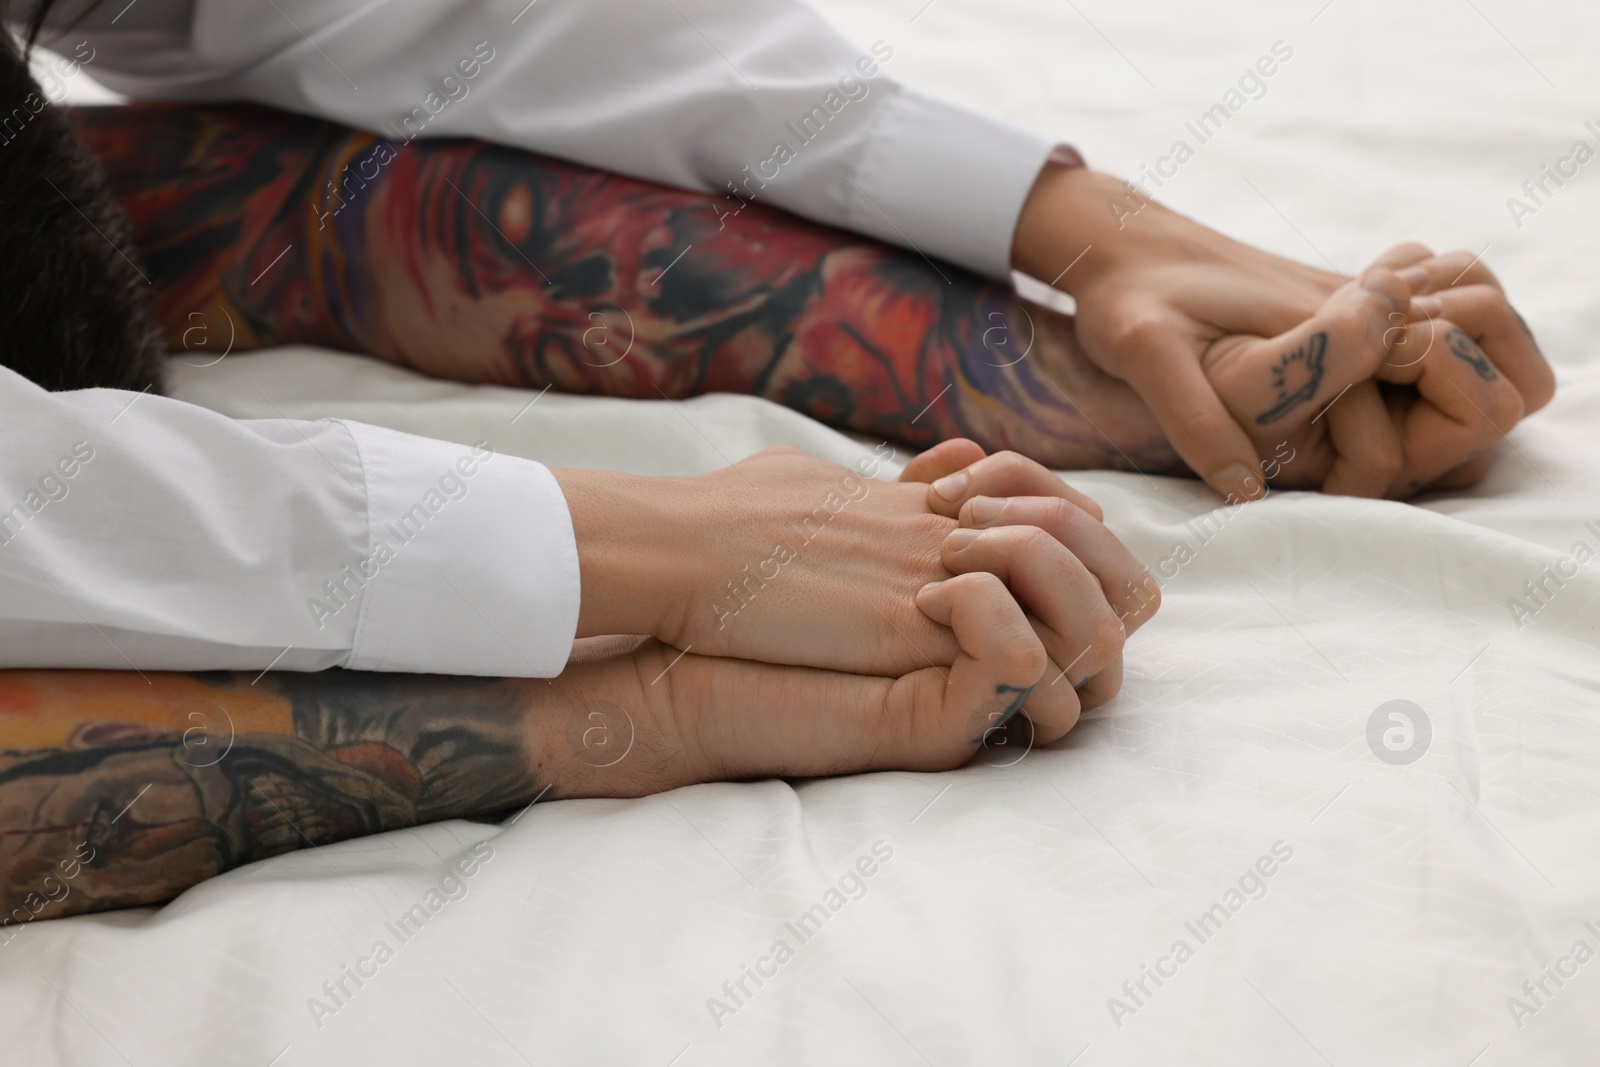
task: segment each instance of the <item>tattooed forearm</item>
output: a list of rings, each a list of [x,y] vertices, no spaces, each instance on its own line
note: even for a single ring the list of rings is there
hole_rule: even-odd
[[[1470,365],[1479,378],[1486,381],[1496,380],[1499,376],[1493,365],[1479,346],[1459,328],[1452,328],[1446,336],[1447,346],[1453,355]]]
[[[445,377],[653,399],[727,390],[764,396],[840,427],[920,446],[961,434],[993,448],[1014,447],[1059,466],[1182,466],[1148,423],[1095,405],[1093,369],[1077,353],[1069,319],[1023,304],[1011,292],[967,272],[751,203],[734,212],[728,198],[672,189],[498,146],[461,140],[391,141],[314,120],[251,107],[204,108],[142,105],[76,110],[75,128],[104,166],[158,290],[157,309],[172,348],[218,351],[298,341],[366,353]]]
[[[1278,420],[1297,407],[1314,399],[1324,375],[1324,361],[1328,339],[1327,331],[1318,331],[1306,343],[1283,355],[1273,369],[1273,384],[1277,391],[1276,404],[1258,415],[1255,421],[1260,425],[1267,425]]]
[[[288,851],[451,817],[499,813],[529,802],[537,793],[527,738],[528,701],[523,683],[508,681],[333,672],[267,675],[255,684],[243,675],[139,675],[129,672],[0,671],[0,875],[4,898],[0,928],[40,918],[167,900],[194,883],[246,863]]]

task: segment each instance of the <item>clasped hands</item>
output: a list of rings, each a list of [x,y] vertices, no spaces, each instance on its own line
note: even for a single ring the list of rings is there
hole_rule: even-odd
[[[1473,485],[1489,467],[1494,443],[1520,419],[1550,402],[1555,376],[1493,273],[1471,252],[1435,253],[1411,242],[1386,251],[1356,280],[1297,263],[1238,242],[1152,202],[1130,218],[1106,208],[1128,196],[1126,183],[1081,167],[1046,167],[1026,202],[1014,242],[1014,266],[1037,278],[1052,278],[1077,300],[1078,313],[1061,319],[1054,358],[1103,418],[1143,439],[1165,440],[1185,465],[1229,500],[1262,496],[1265,482],[1342,494],[1405,499],[1421,491]]]
[[[945,769],[963,764],[998,733],[1019,727],[1012,744],[1048,743],[1068,732],[1083,709],[1108,701],[1120,689],[1122,643],[1159,607],[1159,591],[1143,567],[1106,527],[1099,506],[1039,464],[1012,452],[986,456],[974,442],[952,439],[914,458],[896,483],[869,477],[873,459],[852,470],[785,448],[768,449],[729,468],[690,478],[643,478],[611,473],[557,470],[573,516],[584,589],[573,661],[555,683],[561,699],[546,704],[533,750],[548,754],[540,773],[565,797],[642,794],[693,782],[776,775],[805,776],[877,769]],[[572,716],[583,716],[587,729],[573,733]]]
[[[539,723],[546,775],[564,796],[638,795],[700,781],[960,766],[997,735],[1024,744],[1053,742],[1121,687],[1123,642],[1159,608],[1156,583],[1103,523],[1100,508],[1035,461],[953,439],[917,456],[893,484],[780,447],[700,478],[666,479],[558,470],[577,532],[584,593],[573,660]],[[1498,439],[1553,395],[1555,377],[1493,275],[1473,256],[1398,245],[1354,280],[1303,266],[1236,243],[1153,204],[1117,233],[1089,224],[1085,199],[1105,192],[1103,177],[1079,169],[1040,183],[1018,229],[1017,264],[1037,276],[1049,257],[1094,239],[1069,284],[1081,310],[1067,325],[1076,382],[1121,408],[1119,426],[1143,424],[1232,504],[1260,498],[1273,485],[1396,499],[1478,481]]]
[[[1434,255],[1418,245],[1391,249],[1356,280],[1317,279],[1314,291],[1330,289],[1320,305],[1298,324],[1275,336],[1207,329],[1182,347],[1147,343],[1138,325],[1118,339],[1122,355],[1115,363],[1087,344],[1097,311],[1077,316],[1084,358],[1131,385],[1148,407],[1148,417],[1190,466],[1231,502],[1260,498],[1271,485],[1345,495],[1405,499],[1425,491],[1469,486],[1481,479],[1493,458],[1493,447],[1522,417],[1547,403],[1554,392],[1554,375],[1491,273],[1467,253]],[[1170,323],[1162,339],[1177,342],[1182,328]]]

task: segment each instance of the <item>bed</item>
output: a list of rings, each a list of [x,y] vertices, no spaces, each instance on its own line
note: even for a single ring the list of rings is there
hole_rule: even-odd
[[[1400,236],[1485,252],[1557,366],[1562,386],[1552,406],[1513,431],[1480,487],[1407,505],[1282,492],[1229,514],[1196,482],[1111,472],[1072,473],[1142,560],[1163,569],[1164,609],[1129,642],[1125,691],[1053,747],[991,753],[959,772],[697,786],[640,800],[542,803],[503,825],[455,821],[285,856],[206,882],[165,907],[29,925],[0,947],[0,1061],[26,1065],[599,1064],[1306,1064],[1594,1064],[1600,1053],[1600,558],[1600,365],[1592,356],[1600,315],[1600,161],[1533,201],[1521,187],[1581,140],[1600,148],[1599,8],[1552,2],[1204,2],[828,0],[824,8],[853,39],[893,43],[895,76],[1075,140],[1101,168],[1137,175],[1280,41],[1293,55],[1159,190],[1167,201],[1231,233],[1286,254],[1352,271]],[[690,474],[783,442],[849,464],[870,448],[769,402],[722,395],[666,404],[458,386],[348,355],[298,349],[172,363],[175,394],[239,417],[348,417],[574,466]]]

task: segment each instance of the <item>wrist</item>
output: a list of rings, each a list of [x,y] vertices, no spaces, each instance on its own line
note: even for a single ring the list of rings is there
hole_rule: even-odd
[[[1043,167],[1021,210],[1013,243],[1013,268],[1075,296],[1111,267],[1118,237],[1140,211],[1154,206],[1152,201],[1125,180],[1085,168],[1051,163]]]
[[[650,658],[661,659],[659,642],[636,636],[608,636],[576,640],[567,668],[553,681],[520,681],[526,708],[525,743],[531,779],[546,799],[641,796],[703,779],[676,741],[676,725],[671,714],[670,686],[650,686],[647,679],[662,669]]]
[[[581,598],[576,637],[582,638],[616,634],[653,635],[662,629],[663,620],[679,612],[687,590],[692,587],[692,557],[683,544],[684,521],[679,513],[683,479],[639,476],[615,472],[563,469],[551,469],[567,500],[579,557]]]

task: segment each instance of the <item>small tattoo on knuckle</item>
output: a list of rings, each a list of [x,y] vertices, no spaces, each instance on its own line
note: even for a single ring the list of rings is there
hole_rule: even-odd
[[[1459,328],[1452,328],[1446,337],[1447,344],[1452,354],[1472,367],[1479,378],[1485,381],[1493,381],[1498,379],[1499,375],[1483,351],[1474,340]]]
[[[1318,331],[1304,344],[1280,357],[1272,372],[1273,383],[1277,391],[1276,403],[1255,418],[1258,425],[1266,425],[1278,420],[1300,405],[1310,402],[1316,395],[1325,374],[1324,363],[1328,341],[1327,331]]]

